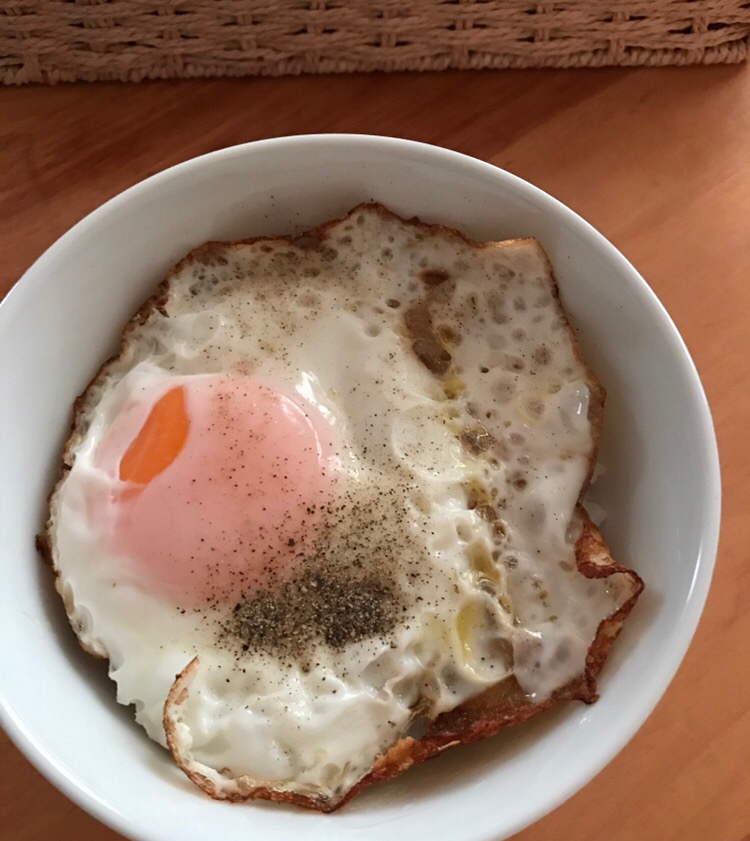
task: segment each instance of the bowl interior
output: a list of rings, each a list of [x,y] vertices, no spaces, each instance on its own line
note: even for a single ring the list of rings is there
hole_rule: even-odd
[[[0,308],[0,382],[6,398],[0,402],[0,516],[2,588],[0,595],[0,704],[5,728],[38,768],[74,800],[125,835],[150,841],[203,839],[220,828],[225,837],[288,838],[297,831],[309,839],[375,839],[385,830],[394,838],[417,837],[426,827],[443,839],[499,839],[529,823],[573,793],[611,759],[646,718],[673,675],[693,633],[708,588],[718,537],[719,479],[714,434],[699,380],[676,330],[653,294],[621,255],[580,218],[538,190],[493,167],[447,151],[408,142],[365,137],[319,136],[260,142],[207,155],[149,179],[100,208],[55,244],[31,269]],[[267,804],[223,805],[203,797],[134,723],[129,710],[117,706],[105,668],[79,651],[34,544],[69,422],[69,406],[116,344],[120,327],[168,269],[186,250],[205,241],[302,230],[372,198],[401,214],[454,226],[479,240],[535,235],[547,250],[556,269],[564,302],[578,328],[587,356],[609,392],[601,459],[605,471],[592,493],[607,514],[603,529],[615,557],[640,572],[648,587],[604,670],[601,701],[590,707],[572,704],[484,743],[455,750],[391,783],[371,788],[336,816],[325,817]]]

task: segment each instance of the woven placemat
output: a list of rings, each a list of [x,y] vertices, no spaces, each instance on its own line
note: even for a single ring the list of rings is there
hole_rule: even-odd
[[[202,77],[364,71],[431,70],[454,68],[585,67],[612,65],[673,65],[739,62],[747,57],[750,38],[750,2],[735,0],[567,0],[535,3],[517,0],[233,0],[0,0],[0,82],[9,83],[111,80],[137,81],[148,78]]]

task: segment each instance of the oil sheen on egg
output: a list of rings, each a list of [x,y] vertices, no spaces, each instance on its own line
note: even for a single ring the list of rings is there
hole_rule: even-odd
[[[620,606],[618,575],[589,580],[576,571],[574,547],[580,527],[574,510],[595,454],[589,406],[591,382],[566,325],[543,252],[531,239],[481,248],[447,232],[433,235],[374,208],[363,207],[316,239],[213,245],[196,251],[170,274],[160,305],[129,326],[122,354],[104,368],[83,399],[66,457],[70,467],[52,497],[49,536],[61,594],[84,646],[108,658],[119,702],[135,705],[137,722],[164,744],[163,708],[176,674],[195,662],[175,733],[193,762],[216,781],[241,777],[287,791],[336,801],[369,771],[377,757],[404,736],[418,715],[435,717],[512,674],[530,698],[541,701],[582,673],[587,651],[601,622]]]

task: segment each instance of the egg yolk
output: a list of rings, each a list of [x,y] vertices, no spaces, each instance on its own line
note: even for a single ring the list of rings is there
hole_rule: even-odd
[[[180,379],[180,384],[155,396],[147,393],[127,405],[109,428],[96,454],[99,465],[117,477],[103,521],[109,525],[108,540],[143,586],[171,597],[179,607],[232,600],[285,580],[313,550],[333,498],[333,433],[318,409],[295,393],[286,394],[250,377],[200,377]]]
[[[178,387],[170,390],[157,401],[140,431],[122,458],[119,468],[120,481],[146,484],[171,464],[183,448],[188,432],[189,424],[185,402],[184,387]]]

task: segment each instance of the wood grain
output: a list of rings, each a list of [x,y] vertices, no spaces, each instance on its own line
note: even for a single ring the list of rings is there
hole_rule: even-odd
[[[750,424],[750,396],[747,355],[750,346],[750,66],[665,69],[360,76],[0,89],[0,294],[4,294],[38,255],[77,220],[123,188],[169,165],[230,144],[284,134],[335,131],[393,134],[444,145],[496,163],[539,185],[581,213],[632,259],[666,305],[691,349],[712,405],[723,465],[724,512],[717,572],[704,617],[686,660],[658,708],[625,750],[587,787],[562,807],[516,837],[516,841],[598,841],[605,836],[610,841],[747,841],[750,837],[750,667],[750,564],[746,561],[750,538],[750,450],[745,431]],[[0,733],[0,836],[15,841],[113,841],[117,836],[80,811],[43,780]]]

